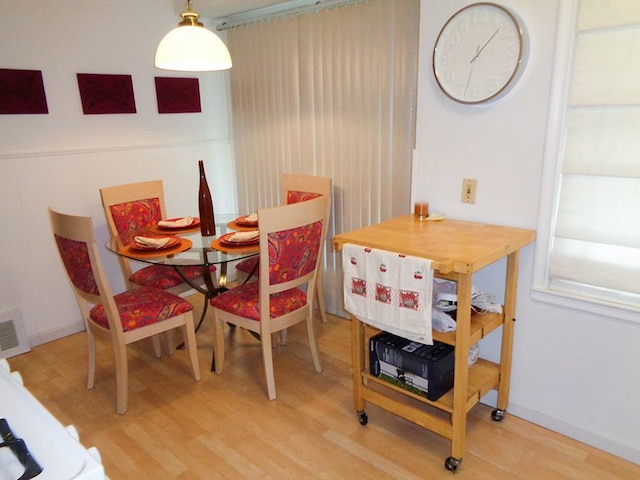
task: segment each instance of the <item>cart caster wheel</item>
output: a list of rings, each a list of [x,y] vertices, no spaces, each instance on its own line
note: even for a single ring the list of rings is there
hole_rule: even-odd
[[[461,461],[460,459],[457,459],[451,456],[445,460],[444,465],[446,469],[452,472],[455,472],[459,466]]]
[[[505,411],[500,409],[494,409],[491,415],[492,420],[497,421],[501,421],[503,420],[505,415]]]
[[[363,426],[367,425],[368,421],[368,417],[366,413],[365,412],[361,412],[358,414],[359,422],[362,426]]]

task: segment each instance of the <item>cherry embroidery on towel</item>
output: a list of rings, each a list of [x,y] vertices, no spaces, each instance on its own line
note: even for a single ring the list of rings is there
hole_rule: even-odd
[[[351,287],[351,292],[354,294],[366,297],[366,280],[362,279],[354,278],[352,278]]]
[[[410,309],[418,312],[420,305],[420,296],[418,292],[406,290],[400,290],[400,307]]]
[[[376,284],[375,296],[375,300],[387,304],[391,304],[392,296],[391,288],[380,284]]]

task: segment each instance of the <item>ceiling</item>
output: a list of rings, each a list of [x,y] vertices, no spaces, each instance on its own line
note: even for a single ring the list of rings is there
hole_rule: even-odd
[[[192,9],[205,18],[214,19],[228,16],[233,14],[245,12],[261,8],[288,2],[284,0],[192,0]],[[178,13],[185,10],[186,0],[174,0],[175,9]]]

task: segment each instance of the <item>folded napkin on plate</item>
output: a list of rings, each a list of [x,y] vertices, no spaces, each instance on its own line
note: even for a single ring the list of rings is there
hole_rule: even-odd
[[[140,236],[134,236],[134,242],[140,246],[160,248],[168,244],[172,239],[168,237],[160,238],[156,238]]]
[[[248,242],[259,239],[259,230],[250,230],[252,231],[237,232],[227,237],[227,241],[232,242]]]
[[[158,226],[163,227],[175,228],[186,227],[193,223],[194,217],[190,216],[187,216],[182,218],[173,220],[162,220],[158,222]]]
[[[247,222],[251,223],[256,222],[258,221],[258,217],[257,213],[252,213],[244,218],[244,221]]]

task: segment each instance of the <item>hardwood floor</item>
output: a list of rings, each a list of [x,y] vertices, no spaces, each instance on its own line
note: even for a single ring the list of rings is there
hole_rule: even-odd
[[[274,348],[277,400],[268,401],[258,341],[242,329],[229,332],[225,371],[221,376],[209,372],[211,357],[210,327],[206,322],[198,337],[202,381],[196,383],[191,377],[185,352],[179,350],[170,358],[155,359],[148,342],[130,347],[129,410],[124,416],[116,415],[114,367],[109,345],[100,341],[95,389],[86,391],[86,346],[84,332],[34,348],[32,352],[10,359],[11,368],[20,372],[28,389],[65,425],[74,424],[84,445],[98,447],[109,479],[188,479],[297,478],[448,479],[453,475],[442,466],[450,447],[449,441],[374,406],[368,406],[369,423],[363,428],[353,410],[351,393],[350,322],[331,316],[327,324],[316,323],[324,369],[322,375],[314,372],[303,324],[290,329],[286,346]],[[467,453],[455,475],[460,479],[640,479],[640,467],[508,414],[503,422],[492,422],[489,407],[477,405],[468,418]],[[198,309],[202,300],[192,297]]]

